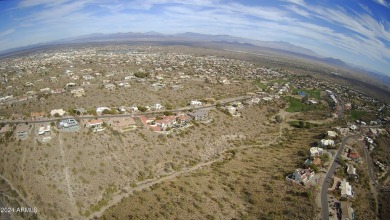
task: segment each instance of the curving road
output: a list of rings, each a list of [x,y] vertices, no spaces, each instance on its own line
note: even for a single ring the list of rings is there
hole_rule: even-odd
[[[321,190],[321,196],[322,216],[322,220],[328,220],[329,218],[328,194],[328,188],[330,188],[330,185],[332,181],[332,177],[336,168],[338,165],[338,161],[342,153],[345,146],[345,145],[349,139],[353,139],[361,135],[359,134],[355,134],[357,135],[351,135],[347,136],[343,139],[337,152],[334,158],[331,166],[327,173],[322,185]]]
[[[331,166],[328,172],[327,173],[321,188],[321,196],[322,216],[322,220],[328,220],[329,218],[328,193],[328,189],[332,180],[332,176],[338,164],[337,162],[345,146],[345,145],[349,139],[355,139],[358,143],[363,149],[365,153],[365,160],[367,164],[368,173],[371,180],[375,187],[380,190],[390,192],[390,187],[385,187],[378,183],[374,176],[372,159],[369,155],[368,151],[365,145],[362,144],[362,143],[356,138],[362,134],[354,134],[356,135],[351,135],[347,136],[343,139],[335,157]]]

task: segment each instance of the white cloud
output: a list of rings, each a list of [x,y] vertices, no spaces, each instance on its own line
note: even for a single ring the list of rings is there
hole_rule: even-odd
[[[386,8],[390,8],[390,3],[385,0],[375,0],[376,3],[377,1],[377,3],[382,5],[383,6],[388,7]]]
[[[15,29],[10,29],[0,32],[0,37],[4,37],[11,34],[15,32]]]

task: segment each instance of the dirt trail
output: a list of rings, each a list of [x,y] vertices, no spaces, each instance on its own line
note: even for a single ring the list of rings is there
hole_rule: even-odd
[[[9,180],[2,175],[0,173],[0,178],[2,179],[9,185],[11,189],[17,193],[21,200],[25,203],[30,207],[34,207],[32,206],[31,206],[29,202],[27,202],[26,198],[23,196],[22,195],[14,186]]]
[[[159,179],[148,180],[140,183],[135,187],[133,188],[129,186],[130,187],[124,187],[121,191],[121,192],[114,195],[113,196],[109,203],[99,211],[91,214],[90,216],[94,218],[95,217],[101,217],[106,210],[111,207],[118,203],[125,197],[132,195],[134,191],[140,191],[144,189],[146,189],[156,184],[174,179],[181,175],[190,173],[198,170],[206,166],[208,166],[218,161],[222,161],[224,157],[223,152],[222,152],[219,157],[213,160],[207,162],[201,163],[189,168],[184,169],[180,171],[175,172],[167,176],[165,176]],[[127,191],[124,194],[123,191]]]
[[[238,150],[242,150],[253,147],[264,147],[269,146],[277,141],[280,137],[281,131],[273,140],[268,143],[261,145],[262,146],[256,145],[248,145],[243,147],[231,148],[225,150],[219,153],[219,156],[215,159],[206,162],[200,163],[192,167],[181,170],[170,174],[161,178],[144,181],[137,184],[134,188],[130,186],[122,188],[119,192],[113,195],[113,196],[106,206],[102,207],[101,210],[91,214],[90,217],[94,218],[97,217],[97,218],[101,217],[106,210],[118,203],[124,198],[132,195],[134,191],[140,191],[148,188],[156,184],[163,182],[172,180],[182,175],[189,174],[193,172],[201,169],[205,167],[209,166],[218,161],[224,161],[225,157],[224,153],[229,150],[237,149]]]
[[[69,174],[69,168],[70,167],[66,166],[66,156],[65,154],[63,141],[61,135],[61,133],[60,132],[58,136],[59,142],[59,147],[61,155],[62,163],[64,169],[63,171],[65,176],[67,187],[69,203],[70,203],[71,210],[69,210],[72,216],[79,217],[79,215],[78,210],[76,206],[76,202],[72,192],[71,184],[71,180]]]

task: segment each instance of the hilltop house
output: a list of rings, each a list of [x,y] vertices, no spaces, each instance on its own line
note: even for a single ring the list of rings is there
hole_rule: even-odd
[[[86,122],[85,125],[86,128],[98,128],[102,126],[103,125],[103,121],[100,119],[93,119],[91,120]]]
[[[110,108],[106,107],[99,107],[96,109],[96,113],[99,114],[103,114],[101,113],[105,110],[112,110]]]
[[[334,140],[326,139],[322,139],[319,144],[320,144],[321,147],[325,147],[325,148],[334,146],[335,144]]]
[[[340,188],[341,190],[341,197],[344,198],[350,198],[354,196],[354,195],[352,191],[352,187],[344,178],[341,182]]]
[[[69,92],[75,97],[80,97],[84,95],[85,95],[85,90],[82,88],[76,88],[74,89],[73,89]]]
[[[51,127],[49,123],[43,123],[45,124],[41,124],[38,129],[38,134],[40,135],[44,135],[46,133],[50,133],[51,131]]]
[[[300,182],[305,183],[311,179],[315,174],[315,172],[309,168],[307,169],[297,168],[293,174],[293,179],[296,181]]]
[[[350,177],[357,178],[358,176],[356,170],[356,169],[352,164],[348,164],[347,167],[347,173]]]
[[[323,148],[317,147],[313,147],[311,148],[310,149],[310,156],[313,157],[317,156],[322,155],[323,151]]]
[[[333,131],[327,131],[327,137],[330,138],[336,138],[337,137],[337,133]]]
[[[197,106],[202,105],[202,102],[197,100],[192,100],[191,102],[190,100],[190,105],[193,106]]]
[[[156,120],[155,119],[155,123],[158,127],[159,125],[163,131],[164,130],[171,127],[175,124],[176,124],[176,116],[163,116],[162,119]]]

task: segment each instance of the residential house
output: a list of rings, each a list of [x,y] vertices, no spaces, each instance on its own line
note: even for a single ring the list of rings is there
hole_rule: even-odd
[[[78,124],[77,120],[76,120],[72,118],[70,119],[66,119],[62,120],[58,123],[58,127],[59,129],[70,128],[76,126],[78,126]]]
[[[337,137],[337,133],[333,131],[327,131],[327,137],[333,139],[331,138],[336,138]]]
[[[334,140],[326,139],[322,139],[319,144],[321,145],[319,146],[325,147],[325,148],[334,146],[335,144]]]
[[[239,109],[243,108],[243,104],[242,103],[238,101],[235,101],[231,103],[231,107],[232,106],[236,108]]]
[[[74,89],[73,89],[69,92],[75,97],[80,97],[84,95],[85,95],[85,90],[82,88],[76,88]]]
[[[358,152],[354,151],[349,151],[348,155],[346,156],[352,160],[356,161],[356,162],[360,161],[360,156]]]
[[[311,99],[310,98],[307,102],[308,104],[313,105],[317,105],[318,103],[318,101]]]
[[[340,186],[341,192],[341,197],[344,198],[350,198],[354,196],[353,192],[352,191],[352,187],[344,178],[341,182]]]
[[[43,88],[39,90],[41,91],[39,92],[44,93],[51,93],[51,89],[49,88]]]
[[[177,123],[181,125],[184,125],[191,121],[191,117],[187,115],[183,114],[179,115],[176,117],[176,119]]]
[[[88,120],[85,124],[85,127],[88,128],[92,129],[93,132],[102,131],[106,129],[103,126],[103,121],[100,119],[93,119],[89,121]]]
[[[137,106],[133,106],[129,108],[134,112],[138,111],[138,107]]]
[[[317,147],[313,147],[311,148],[310,149],[310,156],[313,157],[317,156],[322,155],[323,151],[323,148]]]
[[[234,115],[238,115],[237,112],[238,109],[236,107],[232,106],[227,106],[226,108],[225,106],[226,111],[230,114],[234,116]]]
[[[116,88],[115,84],[109,83],[110,84],[106,84],[105,83],[104,88],[110,91],[112,91]]]
[[[119,108],[118,106],[118,111],[122,113],[125,113],[126,111],[126,107],[124,106],[120,106]]]
[[[152,108],[152,109],[157,110],[159,110],[163,108],[163,106],[161,104],[157,103],[153,105]]]
[[[352,207],[352,203],[347,201],[342,201],[340,202],[341,216],[341,220],[353,220],[355,219],[355,215],[354,210]]]
[[[176,125],[176,116],[163,116],[162,119],[156,120],[155,119],[155,124],[158,126],[160,126],[162,130],[167,130],[165,129],[172,127],[175,123]]]
[[[52,111],[51,109],[50,115],[53,116],[57,115],[58,113],[59,116],[63,116],[66,112],[62,109],[53,109]]]
[[[53,89],[52,92],[52,94],[61,94],[65,93],[65,89],[61,88],[56,88],[58,89]]]
[[[106,107],[99,107],[96,109],[96,113],[99,114],[103,114],[101,113],[105,110],[112,110],[110,108]]]
[[[94,77],[90,75],[83,75],[83,79],[86,80],[90,80],[94,79]]]
[[[38,130],[38,134],[40,135],[44,135],[46,133],[50,134],[51,130],[51,127],[49,123],[45,123],[38,125],[39,126]]]
[[[209,111],[205,109],[200,109],[194,112],[188,113],[188,117],[189,115],[193,120],[200,121],[204,121],[208,120],[208,113]]]
[[[197,100],[192,100],[191,102],[190,100],[190,105],[193,106],[197,106],[202,105],[202,102]]]
[[[293,179],[299,182],[305,183],[311,179],[315,174],[315,172],[309,168],[307,169],[297,168],[293,174]]]
[[[29,125],[25,124],[18,124],[16,127],[15,133],[15,137],[18,139],[23,140],[27,138],[28,137]]]
[[[100,119],[93,119],[91,120],[86,122],[85,125],[86,128],[98,128],[102,127],[103,123],[104,122]]]
[[[347,173],[350,177],[357,178],[358,176],[356,170],[356,169],[352,164],[348,164],[347,167]]]

